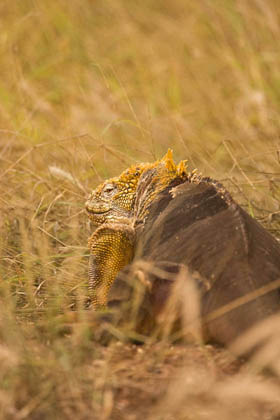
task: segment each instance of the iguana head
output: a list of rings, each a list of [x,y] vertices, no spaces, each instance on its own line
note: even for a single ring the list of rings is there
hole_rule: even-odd
[[[179,165],[175,165],[172,156],[172,151],[169,149],[167,153],[162,159],[152,163],[142,163],[131,167],[126,170],[118,177],[112,178],[99,185],[89,196],[86,202],[86,209],[90,218],[95,224],[100,225],[106,222],[119,223],[124,223],[134,214],[134,205],[136,198],[138,185],[144,172],[153,170],[153,177],[152,181],[155,187],[151,189],[153,196],[163,188],[173,179],[177,176],[185,176],[186,172],[185,161],[180,162]]]
[[[132,212],[135,199],[138,181],[141,175],[146,168],[147,164],[139,164],[129,168],[118,177],[112,178],[99,185],[96,189],[91,192],[86,202],[86,209],[91,220],[97,224],[101,224],[105,222],[117,222],[129,218]]]

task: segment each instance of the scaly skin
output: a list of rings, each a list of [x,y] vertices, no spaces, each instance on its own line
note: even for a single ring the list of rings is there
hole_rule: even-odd
[[[102,308],[106,306],[108,292],[118,272],[133,259],[134,253],[135,225],[144,222],[150,205],[158,194],[175,179],[184,180],[189,176],[186,170],[185,161],[181,161],[177,166],[174,162],[171,149],[161,160],[151,163],[144,163],[130,167],[118,177],[107,180],[96,188],[90,195],[86,203],[86,209],[90,218],[98,227],[88,241],[90,250],[89,275],[89,285],[90,297],[94,308]]]

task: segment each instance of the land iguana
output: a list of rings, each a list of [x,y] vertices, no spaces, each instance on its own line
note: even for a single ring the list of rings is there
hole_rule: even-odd
[[[205,336],[225,345],[254,324],[279,310],[280,264],[280,246],[276,239],[234,201],[229,193],[220,183],[187,170],[185,160],[176,165],[173,160],[171,149],[167,153],[161,160],[151,163],[144,163],[130,167],[118,177],[107,180],[91,193],[86,203],[86,209],[90,218],[98,227],[89,239],[90,256],[89,269],[89,288],[92,304],[95,309],[104,308],[119,301],[114,296],[125,287],[123,279],[135,281],[136,263],[148,262],[157,269],[145,271],[145,281],[148,286],[145,291],[143,305],[144,325],[156,324],[174,286],[174,280],[184,268],[195,278],[200,293],[201,315],[206,321]],[[231,305],[227,311],[222,310],[219,316],[210,317],[226,305]],[[131,294],[124,294],[120,299],[131,299]],[[240,305],[233,304],[240,300]]]

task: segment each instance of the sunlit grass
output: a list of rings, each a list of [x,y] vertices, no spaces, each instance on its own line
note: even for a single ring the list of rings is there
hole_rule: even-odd
[[[222,181],[237,199],[274,234],[279,237],[279,175],[280,83],[279,70],[280,8],[277,0],[257,1],[206,0],[195,2],[149,0],[129,2],[124,0],[67,2],[59,0],[45,2],[22,0],[18,2],[3,1],[0,6],[1,21],[0,48],[1,55],[0,106],[0,279],[0,372],[0,417],[7,419],[121,418],[202,419],[263,418],[279,411],[279,385],[246,370],[231,378],[237,368],[231,368],[233,362],[228,353],[208,347],[171,347],[165,343],[148,343],[145,347],[116,343],[104,348],[98,341],[98,328],[93,327],[84,308],[87,292],[87,239],[92,229],[83,210],[86,194],[103,179],[117,174],[135,161],[151,161],[162,156],[170,146],[174,151],[176,160],[188,158],[190,167]],[[279,375],[276,358],[267,364]],[[74,313],[72,322],[65,321],[65,314]],[[260,363],[266,367],[264,354]]]

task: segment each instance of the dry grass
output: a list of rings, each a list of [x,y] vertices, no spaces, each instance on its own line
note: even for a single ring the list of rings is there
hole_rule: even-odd
[[[83,309],[87,278],[87,238],[92,230],[83,209],[86,194],[102,179],[116,174],[135,161],[150,161],[162,155],[168,147],[173,148],[177,159],[188,158],[190,167],[223,181],[238,200],[273,233],[280,236],[279,182],[280,164],[280,85],[279,70],[280,8],[277,0],[258,1],[204,0],[195,3],[178,0],[107,1],[23,0],[15,2],[3,0],[0,6],[1,23],[0,46],[1,57],[0,104],[0,279],[0,367],[0,418],[7,419],[125,419],[276,419],[280,412],[279,390],[279,330],[267,326],[242,344],[244,349],[259,340],[263,343],[262,350],[250,365],[239,366],[229,352],[205,346],[170,346],[165,343],[149,343],[142,347],[119,343],[104,347],[98,341]],[[77,310],[77,318],[69,332],[59,315],[70,309],[74,303]],[[260,373],[263,367],[269,368],[272,378]]]

